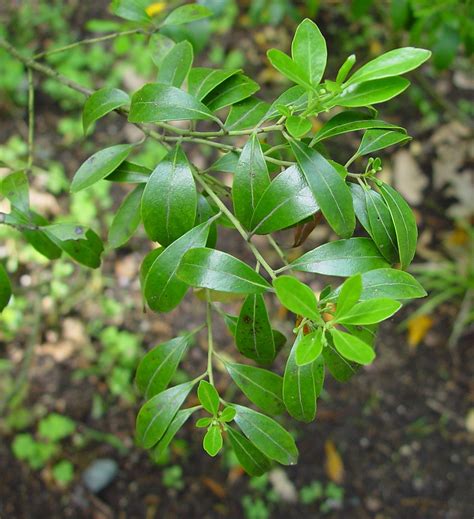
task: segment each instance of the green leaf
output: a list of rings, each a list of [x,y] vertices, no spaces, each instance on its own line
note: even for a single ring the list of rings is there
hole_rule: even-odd
[[[319,328],[317,330],[306,335],[303,335],[296,346],[295,351],[295,359],[297,366],[304,366],[313,362],[321,355],[323,349],[322,330],[323,329]]]
[[[168,245],[190,230],[195,222],[197,206],[197,193],[191,169],[185,155],[180,147],[176,146],[157,166],[151,175],[143,194],[141,208],[141,213],[145,230],[150,239],[164,245]]]
[[[0,184],[0,194],[10,201],[12,208],[16,208],[23,213],[28,214],[29,210],[29,188],[28,177],[24,171],[16,171],[3,178]]]
[[[348,237],[352,235],[355,225],[355,216],[353,207],[351,194],[348,187],[335,168],[319,153],[301,142],[292,141],[291,146],[293,151],[303,173],[323,214],[330,225],[336,233],[342,237]]]
[[[369,233],[382,255],[391,263],[396,262],[398,258],[397,241],[396,233],[390,212],[382,197],[376,192],[372,190],[366,190],[365,194],[367,213],[369,221],[370,229]]]
[[[23,229],[22,233],[28,243],[32,245],[39,253],[50,259],[56,259],[60,257],[62,253],[62,251],[45,233],[39,230],[31,230]],[[30,210],[27,216],[12,209],[11,215],[15,214],[15,217],[19,219],[20,223],[26,224],[31,223],[36,226],[43,227],[48,225],[48,221],[40,215]]]
[[[178,337],[157,346],[148,352],[141,360],[138,366],[135,381],[138,390],[148,399],[165,390],[172,378],[179,364],[191,341],[191,335]]]
[[[232,195],[235,214],[245,228],[249,228],[253,212],[267,187],[271,184],[264,156],[257,136],[254,134],[249,139],[243,149],[235,172],[232,189]]]
[[[91,229],[84,231],[83,227],[70,224],[54,224],[42,228],[47,237],[57,246],[76,261],[81,264],[91,268],[99,268],[101,261],[101,255],[104,249],[102,241],[96,233]],[[75,231],[81,231],[74,236]]]
[[[373,129],[365,132],[358,149],[356,153],[360,156],[369,154],[396,144],[403,144],[411,140],[411,137],[401,132],[384,129]]]
[[[227,430],[229,440],[237,458],[243,469],[251,476],[259,476],[271,469],[271,461],[248,439],[234,428],[228,427]]]
[[[146,12],[146,8],[150,5],[150,0],[113,0],[111,4],[111,10],[115,15],[130,21],[145,23],[150,21],[150,18]]]
[[[298,258],[289,265],[295,270],[337,276],[349,276],[375,269],[387,267],[388,265],[371,239],[367,238],[352,238],[345,240],[340,240],[327,243],[322,245]]]
[[[428,50],[410,47],[406,47],[392,50],[378,57],[364,65],[352,75],[346,84],[361,83],[371,80],[375,80],[383,78],[388,78],[406,73],[418,67],[430,58],[431,54]]]
[[[171,388],[170,388],[158,394],[146,402],[141,408],[137,417],[136,430],[138,443],[144,448],[148,449],[154,446],[162,437],[191,390],[194,384],[193,382],[187,382]]]
[[[231,377],[236,384],[250,401],[267,413],[273,415],[280,414],[284,409],[284,404],[282,398],[283,379],[278,375],[270,371],[260,368],[242,364],[226,363],[225,366]]]
[[[276,351],[273,334],[271,326],[263,297],[261,294],[250,294],[246,298],[242,306],[236,326],[235,335],[236,346],[241,354],[262,364],[267,364],[273,361],[276,355]]]
[[[214,386],[205,380],[201,380],[198,387],[198,398],[200,402],[204,409],[214,416],[218,416],[217,415],[219,408],[219,395],[217,391]]]
[[[267,56],[272,66],[291,81],[307,88],[312,88],[309,78],[304,69],[293,61],[288,55],[277,49],[271,49],[267,52]]]
[[[360,274],[355,275],[350,277],[342,284],[337,301],[337,304],[335,316],[336,320],[340,316],[346,313],[357,303],[361,296],[362,290],[362,278]]]
[[[145,85],[132,95],[131,106],[128,121],[136,123],[142,123],[166,121],[179,120],[198,120],[209,119],[216,120],[216,118],[204,104],[194,97],[187,93],[175,87],[156,83],[151,83]]]
[[[347,77],[347,76],[354,65],[356,61],[356,57],[355,54],[351,54],[344,62],[340,68],[337,74],[336,81],[337,84],[340,85],[344,82]]]
[[[307,182],[305,177],[297,166],[291,166],[280,173],[271,183],[262,195],[253,213],[250,226],[252,234],[268,234],[284,228],[289,227],[305,219],[318,211],[319,207]]]
[[[389,318],[401,308],[401,304],[397,301],[386,298],[376,298],[358,303],[345,313],[339,315],[336,319],[337,322],[342,324],[363,325],[375,324]]]
[[[211,167],[210,169],[214,171],[218,171],[230,173],[234,173],[237,167],[239,160],[240,156],[237,152],[231,151],[219,157],[216,161]]]
[[[313,142],[316,143],[326,139],[350,132],[372,128],[377,129],[383,129],[402,130],[401,127],[386,122],[381,120],[373,119],[369,114],[362,112],[348,110],[337,114],[326,122],[315,135]]]
[[[213,12],[205,6],[197,4],[187,4],[179,7],[173,10],[161,24],[162,27],[169,25],[179,25],[188,23],[212,16]]]
[[[340,382],[346,382],[354,376],[360,368],[360,364],[355,363],[348,360],[339,353],[334,346],[331,335],[327,335],[327,345],[323,350],[323,355],[325,366],[336,380]]]
[[[225,125],[226,130],[231,131],[236,131],[248,129],[256,127],[264,116],[268,111],[270,105],[263,101],[254,97],[251,97],[232,105],[226,120]]]
[[[298,451],[292,436],[279,424],[271,418],[253,410],[239,405],[235,405],[236,412],[235,421],[246,436],[264,455],[284,465],[292,465],[296,463],[298,455]]]
[[[394,189],[386,184],[382,184],[379,188],[380,192],[386,203],[390,212],[395,230],[401,266],[405,268],[411,263],[416,251],[418,232],[415,217],[410,207],[399,193]]]
[[[105,87],[93,93],[85,102],[82,115],[82,121],[84,133],[85,135],[91,124],[105,115],[122,106],[127,105],[130,101],[128,94],[120,89],[108,87]]]
[[[70,190],[74,193],[89,187],[110,174],[126,159],[134,146],[133,144],[122,144],[103,149],[94,154],[85,161],[76,172],[72,181]]]
[[[324,363],[322,357],[318,358],[311,363],[303,366],[298,366],[296,362],[296,352],[299,342],[302,338],[301,332],[297,338],[288,358],[284,375],[283,396],[286,407],[290,415],[297,420],[305,422],[310,422],[314,420],[317,408],[317,398],[322,390],[324,379]]]
[[[163,59],[159,68],[157,78],[157,82],[179,88],[185,80],[191,68],[194,57],[192,44],[185,40],[173,46]]]
[[[9,301],[12,294],[11,284],[7,273],[5,269],[0,262],[0,313],[6,307]]]
[[[196,421],[195,425],[197,428],[201,428],[208,427],[214,422],[214,418],[212,417],[203,417],[205,418],[201,418]]]
[[[355,213],[357,218],[369,235],[371,235],[372,231],[370,225],[366,202],[365,189],[359,185],[351,182],[350,187],[353,204]]]
[[[152,459],[156,461],[160,459],[165,451],[166,450],[177,433],[192,414],[196,411],[196,407],[184,409],[177,412],[166,431],[157,445],[153,449],[152,454]]]
[[[203,103],[211,110],[215,112],[227,106],[229,106],[241,101],[249,97],[259,90],[259,85],[248,77],[242,74],[233,75],[217,86],[203,99]]]
[[[141,220],[140,208],[143,192],[146,186],[142,185],[139,185],[126,196],[116,213],[110,227],[109,232],[108,240],[111,247],[116,248],[125,244],[134,234]]]
[[[321,317],[317,309],[317,301],[314,293],[311,288],[304,284],[294,277],[284,275],[273,280],[273,285],[277,296],[282,305],[294,313],[311,319],[315,321],[320,321]]]
[[[379,79],[362,83],[355,83],[346,88],[342,93],[331,100],[328,108],[333,106],[354,107],[361,107],[381,103],[389,100],[398,95],[408,88],[410,82],[403,78],[395,77],[393,78]]]
[[[216,456],[223,446],[223,442],[221,430],[219,425],[214,425],[209,428],[204,437],[203,442],[203,447],[206,452],[212,457]]]
[[[363,341],[355,336],[335,329],[331,329],[330,332],[334,341],[334,344],[338,352],[344,357],[349,360],[365,365],[371,364],[375,357],[375,353],[373,349]]]
[[[166,56],[172,49],[176,45],[174,41],[170,38],[160,33],[156,32],[151,35],[148,46],[152,61],[153,61],[158,68],[160,67],[163,61]]]
[[[267,281],[250,267],[238,259],[226,253],[202,247],[189,250],[184,256],[178,269],[178,278],[190,285],[196,287],[208,288],[225,292],[252,294],[261,293],[267,291],[270,287]]]
[[[145,299],[152,310],[159,312],[167,312],[175,308],[182,300],[189,286],[179,279],[176,275],[180,261],[186,251],[194,247],[200,247],[206,244],[208,238],[210,223],[206,222],[194,228],[170,245],[157,256],[149,268],[143,282],[143,291]]]
[[[384,297],[399,300],[418,298],[427,296],[426,292],[417,280],[410,274],[406,272],[389,268],[380,268],[382,269],[371,270],[362,274],[362,292],[360,298],[362,300]],[[338,291],[337,289],[334,294],[337,295]]]
[[[293,107],[293,114],[306,109],[308,102],[308,98],[307,89],[298,85],[290,88],[281,94],[271,105],[267,113],[260,123],[278,117],[278,118],[282,115],[280,111],[281,106],[289,107]]]
[[[126,161],[124,161],[111,173],[104,179],[113,182],[140,183],[146,183],[148,180],[152,172],[152,170],[143,166],[133,163]]]
[[[311,85],[316,86],[320,83],[326,67],[327,55],[326,41],[315,23],[308,19],[304,19],[298,26],[292,43],[292,56],[293,60],[304,72],[308,78]]]
[[[76,429],[76,423],[68,417],[57,413],[51,413],[41,420],[38,425],[38,432],[41,437],[52,442],[57,442],[71,435]]]
[[[229,406],[228,406],[224,408],[224,409],[221,413],[220,412],[219,421],[227,423],[233,421],[235,417],[236,412],[234,408]]]
[[[308,133],[312,129],[312,125],[310,120],[302,117],[296,116],[289,116],[285,122],[286,128],[291,136],[297,139],[301,138]]]
[[[239,69],[233,69],[225,70],[200,67],[196,67],[190,71],[188,79],[188,92],[197,99],[201,101],[213,90],[229,78],[239,72]]]

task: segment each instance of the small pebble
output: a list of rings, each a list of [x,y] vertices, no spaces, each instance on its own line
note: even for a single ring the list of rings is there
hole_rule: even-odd
[[[82,477],[84,484],[91,492],[98,493],[111,483],[114,480],[118,473],[118,465],[116,461],[112,459],[98,459],[91,463],[85,471],[83,472]]]

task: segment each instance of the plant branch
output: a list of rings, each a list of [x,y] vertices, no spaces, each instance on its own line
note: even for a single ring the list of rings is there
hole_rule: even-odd
[[[210,384],[214,385],[213,370],[212,359],[214,352],[213,338],[212,319],[212,309],[209,292],[210,291],[206,290],[206,297],[207,301],[206,310],[206,319],[208,335],[208,353],[207,372],[209,379]]]
[[[34,149],[34,90],[33,71],[29,67],[28,72],[28,146],[27,173],[30,173],[33,165]]]

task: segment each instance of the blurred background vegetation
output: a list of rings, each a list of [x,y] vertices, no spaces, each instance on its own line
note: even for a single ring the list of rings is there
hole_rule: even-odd
[[[253,519],[276,517],[439,517],[455,519],[473,515],[468,476],[474,462],[469,446],[474,430],[472,359],[474,279],[473,102],[474,2],[454,0],[306,0],[200,0],[216,14],[212,19],[167,29],[166,35],[174,41],[191,40],[201,66],[242,68],[263,85],[262,97],[270,98],[287,84],[268,64],[265,53],[272,46],[287,51],[296,24],[306,15],[316,21],[327,38],[331,57],[328,73],[334,75],[346,56],[355,52],[359,63],[397,46],[420,46],[433,50],[432,62],[411,76],[412,88],[384,109],[384,119],[406,127],[413,139],[409,145],[384,156],[384,179],[393,183],[415,209],[420,231],[417,261],[412,269],[429,293],[428,298],[405,309],[404,321],[388,323],[380,334],[378,362],[344,386],[332,384],[323,396],[316,424],[294,431],[305,454],[297,467],[273,470],[268,476],[247,479],[228,455],[215,463],[206,458],[188,429],[158,461],[133,446],[134,415],[138,404],[133,382],[134,372],[142,353],[180,329],[180,320],[198,321],[201,311],[189,294],[182,310],[165,317],[143,313],[137,270],[149,243],[140,232],[125,248],[107,253],[101,271],[89,271],[63,259],[50,264],[10,228],[0,227],[0,257],[18,286],[13,300],[0,316],[0,459],[8,468],[0,483],[0,515],[7,517],[242,517]],[[27,55],[39,55],[51,67],[92,90],[107,85],[132,90],[155,78],[162,40],[143,34],[127,35],[58,53],[50,51],[87,37],[98,37],[137,26],[114,15],[106,0],[16,0],[0,5],[0,35]],[[80,163],[100,146],[119,139],[133,140],[135,130],[113,115],[97,123],[93,136],[83,136],[81,121],[82,96],[50,78],[36,78],[36,155],[32,178],[31,204],[47,216],[91,226],[104,237],[113,213],[126,193],[123,188],[103,182],[74,195],[68,194],[70,178]],[[27,158],[27,77],[23,66],[0,48],[0,176],[25,166]],[[152,168],[165,152],[156,141],[142,148],[133,161]],[[194,149],[192,159],[202,165],[216,158],[203,149]],[[187,363],[205,362],[199,347],[193,349]],[[353,143],[349,139],[334,155],[345,156]],[[223,347],[231,345],[224,328],[218,335]],[[284,324],[285,313],[274,307],[272,316]],[[321,240],[329,231],[317,228],[312,239]],[[150,1],[151,12],[159,12],[164,5]],[[185,369],[177,374],[177,382],[186,379]],[[165,1],[164,9],[180,4]]]

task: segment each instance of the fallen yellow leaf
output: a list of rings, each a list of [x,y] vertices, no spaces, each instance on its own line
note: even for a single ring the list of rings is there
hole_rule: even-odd
[[[325,450],[326,458],[325,467],[326,473],[330,480],[337,484],[341,484],[344,479],[344,465],[341,457],[337,450],[335,445],[332,440],[327,440],[325,443]]]
[[[146,14],[151,17],[161,13],[166,7],[166,3],[164,2],[154,2],[145,9]]]
[[[424,338],[433,325],[433,320],[430,316],[426,315],[421,315],[408,320],[408,343],[411,348],[415,348]]]

